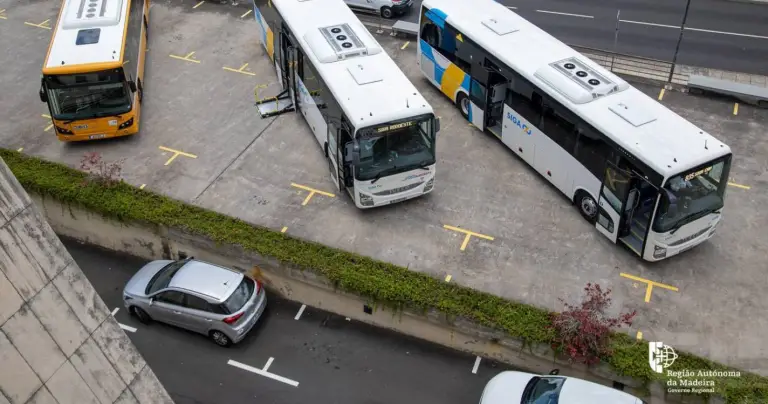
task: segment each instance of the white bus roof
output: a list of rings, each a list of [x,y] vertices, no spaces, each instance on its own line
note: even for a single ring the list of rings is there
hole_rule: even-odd
[[[127,19],[126,14],[129,0],[64,0],[62,7],[55,29],[44,69],[52,69],[75,65],[114,63],[119,63],[122,57],[123,41]],[[99,29],[98,36],[94,34],[89,34],[89,30]],[[96,41],[98,42],[78,45],[78,40],[89,42]]]
[[[717,139],[632,86],[622,79],[547,33],[494,0],[424,0],[423,5],[431,9],[492,55],[533,83],[655,170],[667,177],[729,153],[731,149]],[[583,70],[588,74],[581,78],[571,72]]]
[[[272,0],[272,4],[277,8],[285,22],[297,39],[314,66],[353,125],[358,128],[385,123],[390,121],[433,112],[431,106],[383,49],[366,28],[342,0]],[[335,40],[340,34],[346,36],[347,40]],[[353,34],[359,41],[352,40]],[[342,58],[345,53],[350,55]]]

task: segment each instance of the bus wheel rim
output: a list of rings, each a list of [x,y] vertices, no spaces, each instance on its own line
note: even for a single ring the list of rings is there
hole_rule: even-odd
[[[591,197],[586,197],[586,196],[581,199],[581,208],[582,210],[587,216],[592,217],[596,215],[596,211],[597,211],[596,205],[594,201]]]
[[[463,113],[468,114],[469,110],[469,102],[468,98],[463,98],[461,101],[461,108]]]

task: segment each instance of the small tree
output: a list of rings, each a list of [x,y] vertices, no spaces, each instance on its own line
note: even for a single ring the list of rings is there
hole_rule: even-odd
[[[82,185],[86,185],[92,182],[98,183],[107,186],[114,186],[122,181],[121,176],[123,159],[110,163],[104,162],[101,155],[97,152],[86,152],[81,160],[80,169],[84,171],[88,174],[86,179]]]
[[[589,365],[599,362],[601,356],[612,354],[608,345],[610,332],[615,328],[619,328],[624,325],[631,326],[636,311],[621,314],[617,317],[609,317],[605,312],[611,304],[610,289],[605,291],[597,284],[588,283],[584,289],[586,293],[584,298],[580,305],[573,305],[566,303],[563,299],[559,299],[565,306],[566,310],[553,316],[553,326],[556,334],[553,348],[569,357],[571,361],[580,362]]]

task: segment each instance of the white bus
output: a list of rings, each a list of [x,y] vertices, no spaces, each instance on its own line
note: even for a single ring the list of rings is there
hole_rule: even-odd
[[[323,149],[328,161],[331,177],[338,190],[347,190],[358,208],[368,208],[395,203],[429,193],[434,187],[436,157],[435,140],[439,125],[432,108],[342,0],[254,0],[254,14],[261,31],[261,41],[274,63],[283,92],[276,97],[258,102],[262,117],[271,116],[287,111],[300,111]]]
[[[656,261],[675,255],[710,238],[721,218],[732,155],[729,147],[619,78],[500,4],[492,0],[424,0],[420,14],[417,56],[421,72],[450,99],[474,126],[496,137],[573,201],[585,218],[614,243],[621,242],[645,260]]]

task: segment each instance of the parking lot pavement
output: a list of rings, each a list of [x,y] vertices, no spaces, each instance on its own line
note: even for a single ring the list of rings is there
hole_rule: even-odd
[[[64,244],[110,309],[118,308],[115,318],[128,329],[127,333],[177,404],[211,404],[256,402],[273,403],[307,403],[312,402],[342,404],[385,403],[443,404],[477,402],[487,380],[508,367],[483,360],[473,374],[476,357],[457,352],[353,321],[309,307],[268,296],[268,308],[264,316],[243,342],[229,348],[220,348],[203,336],[157,323],[144,325],[128,314],[122,306],[121,295],[124,284],[146,261],[113,253],[64,239]],[[242,365],[263,369],[266,364],[269,373],[289,380],[278,380],[242,369]]]
[[[768,177],[764,158],[768,144],[764,136],[768,112],[719,100],[672,92],[662,95],[659,87],[637,86],[732,146],[735,156],[723,222],[714,238],[700,247],[650,266],[606,239],[582,220],[570,202],[493,137],[485,135],[469,125],[438,90],[432,87],[417,71],[414,43],[384,34],[376,37],[441,116],[436,188],[429,196],[393,206],[366,211],[357,210],[346,195],[335,192],[321,150],[298,113],[261,120],[253,105],[255,98],[278,93],[274,72],[257,40],[255,24],[243,8],[175,1],[169,3],[152,2],[145,107],[140,135],[129,138],[81,144],[60,144],[49,130],[45,107],[37,98],[39,71],[51,31],[24,23],[56,18],[58,4],[46,2],[5,2],[7,20],[0,20],[0,79],[10,97],[0,98],[0,145],[76,166],[85,151],[99,151],[108,162],[123,158],[123,176],[128,182],[183,200],[302,238],[394,263],[501,296],[555,310],[563,308],[557,299],[576,300],[587,282],[597,282],[614,290],[614,309],[637,309],[640,313],[631,332],[749,370],[768,374],[768,361],[744,358],[768,358],[768,349],[760,338],[768,332],[768,322],[761,308],[766,307],[765,234]],[[315,194],[306,205],[307,187],[333,195]],[[171,57],[186,56],[201,63]]]

